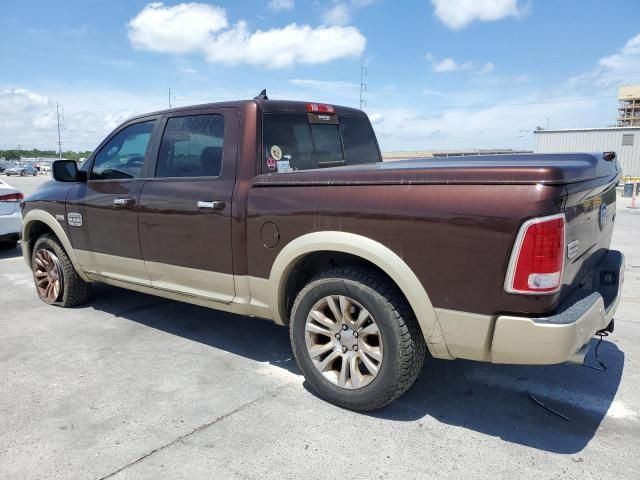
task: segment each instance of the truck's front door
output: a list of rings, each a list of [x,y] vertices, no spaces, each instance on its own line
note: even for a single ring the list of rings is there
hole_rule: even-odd
[[[105,141],[89,161],[88,182],[76,185],[68,198],[66,219],[74,248],[85,272],[96,273],[113,279],[142,284],[150,284],[150,279],[146,272],[139,243],[138,228],[139,196],[149,164],[149,155],[152,136],[160,121],[159,116],[128,122]]]
[[[145,182],[140,195],[140,243],[146,267],[154,287],[229,303],[235,296],[232,255],[231,217],[238,137],[238,114],[236,109],[220,109],[185,111],[168,115],[164,120],[153,174]]]

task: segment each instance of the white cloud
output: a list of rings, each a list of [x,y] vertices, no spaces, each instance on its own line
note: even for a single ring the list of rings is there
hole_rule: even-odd
[[[165,7],[161,2],[155,2],[147,5],[139,14],[129,21],[128,26],[129,30],[128,35],[133,46],[137,48],[159,52],[174,53],[189,53],[197,49],[210,39],[210,35],[227,27],[228,23],[224,9],[214,6],[198,3],[183,3],[170,7]]]
[[[496,67],[492,62],[487,62],[477,68],[473,61],[458,62],[451,58],[445,58],[441,60],[436,60],[432,54],[428,53],[425,58],[426,58],[431,62],[432,70],[437,73],[477,70],[477,73],[482,74],[490,73]]]
[[[636,56],[640,55],[640,34],[638,34],[631,38],[618,53],[602,58],[599,62],[599,64],[602,68],[619,72],[624,72],[637,71],[638,59]]]
[[[134,47],[158,52],[179,54],[203,53],[208,61],[230,65],[247,64],[264,66],[268,68],[283,68],[299,63],[310,65],[324,63],[341,58],[359,56],[365,50],[366,38],[354,26],[324,26],[314,27],[292,23],[282,28],[250,31],[245,21],[240,21],[230,27],[224,10],[218,7],[195,3],[184,3],[171,7],[166,7],[160,3],[151,3],[129,22],[129,38]]]
[[[432,67],[434,72],[448,72],[468,70],[472,69],[472,62],[468,61],[461,64],[457,62],[451,58],[446,58],[441,61],[432,63]]]
[[[265,66],[269,68],[283,68],[299,63],[312,65],[319,64],[346,57],[358,57],[364,50],[367,39],[354,27],[324,26],[313,28],[307,25],[290,24],[283,28],[277,28],[264,31],[249,32],[246,23],[241,21],[232,28],[223,32],[208,42],[204,49],[207,60],[211,62],[235,65],[245,63]]]
[[[452,29],[457,30],[464,28],[474,21],[495,21],[511,16],[515,17],[523,14],[526,10],[526,6],[521,6],[517,0],[430,0],[435,8],[435,14],[443,24]]]
[[[496,65],[492,62],[486,62],[478,71],[478,73],[482,74],[486,74],[491,72],[494,70],[495,66]]]
[[[3,116],[8,115],[22,114],[23,113],[36,110],[40,108],[49,106],[50,102],[49,98],[45,96],[37,94],[26,89],[16,88],[18,89],[8,89],[0,91],[0,109],[3,113]]]
[[[322,18],[324,23],[330,25],[345,25],[351,21],[352,14],[353,10],[367,7],[378,0],[333,0],[333,6],[324,11]]]
[[[294,0],[270,0],[268,5],[270,9],[275,11],[284,10],[289,10],[293,9],[295,5]]]
[[[343,3],[338,3],[328,10],[324,12],[323,16],[323,20],[325,24],[334,25],[344,25],[350,22],[351,16],[349,6]]]
[[[384,115],[382,113],[376,112],[375,113],[371,113],[369,116],[370,121],[373,125],[381,123],[384,119]]]

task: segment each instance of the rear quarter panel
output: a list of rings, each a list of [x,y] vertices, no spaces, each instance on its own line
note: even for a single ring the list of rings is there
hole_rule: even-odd
[[[541,313],[554,308],[558,301],[558,295],[544,296],[525,296],[508,294],[503,291],[504,278],[514,240],[523,219],[560,212],[564,187],[536,185],[417,185],[261,186],[250,188],[247,211],[247,246],[249,275],[268,279],[274,260],[283,246],[301,235],[319,231],[341,231],[362,235],[382,243],[403,259],[419,278],[435,307],[492,315],[505,312]],[[264,247],[260,234],[261,226],[268,221],[275,223],[280,231],[280,241],[275,248]]]

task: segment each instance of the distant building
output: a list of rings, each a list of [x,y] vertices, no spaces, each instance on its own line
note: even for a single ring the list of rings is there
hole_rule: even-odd
[[[496,149],[460,149],[458,150],[432,150],[410,151],[391,151],[382,153],[383,161],[390,161],[407,159],[430,158],[437,158],[457,156],[484,155],[509,154],[522,153],[532,153],[528,150]]]
[[[620,86],[618,91],[619,109],[618,107],[619,116],[617,122],[617,126],[622,127],[640,126],[640,85]]]
[[[615,151],[621,165],[623,176],[640,177],[640,124],[636,127],[617,127],[549,130],[534,131],[535,145],[534,152],[539,153],[584,152],[596,152]]]

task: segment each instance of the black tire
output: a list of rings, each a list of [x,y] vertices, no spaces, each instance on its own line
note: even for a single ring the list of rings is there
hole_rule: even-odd
[[[23,169],[20,173],[20,176],[23,177],[25,176],[25,172]]]
[[[34,246],[31,261],[35,284],[36,254],[39,250],[44,249],[53,252],[59,261],[63,278],[62,287],[55,301],[49,301],[41,295],[37,287],[36,289],[40,298],[46,303],[66,308],[78,306],[85,304],[89,299],[91,288],[91,284],[85,281],[79,276],[64,249],[53,235],[43,235],[37,239]]]
[[[292,309],[290,325],[290,334],[293,352],[299,367],[310,385],[321,397],[338,406],[357,411],[370,411],[379,409],[395,400],[413,385],[423,366],[426,349],[424,338],[413,313],[406,301],[395,285],[377,272],[357,267],[344,267],[334,269],[321,274],[315,278],[298,294]],[[320,300],[329,295],[345,295],[362,305],[374,317],[379,329],[384,355],[380,369],[374,379],[364,387],[355,389],[342,388],[326,379],[315,366],[308,351],[305,340],[305,323],[310,310]]]

